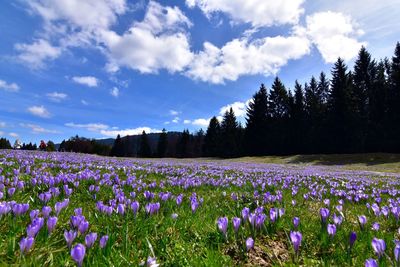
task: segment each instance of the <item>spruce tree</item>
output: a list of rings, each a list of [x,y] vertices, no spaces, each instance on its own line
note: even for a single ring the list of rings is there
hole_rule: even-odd
[[[281,81],[278,77],[276,77],[271,87],[271,91],[269,95],[269,111],[271,123],[270,131],[271,139],[270,151],[274,154],[287,154],[290,149],[289,138],[290,140],[289,131],[290,128],[289,123],[289,98],[288,93],[285,87]]]
[[[163,129],[162,132],[159,137],[157,145],[157,156],[161,158],[165,157],[168,144],[167,135],[166,129]]]
[[[328,101],[328,122],[329,152],[346,153],[354,152],[354,144],[356,141],[352,131],[352,127],[354,122],[354,106],[352,90],[352,77],[351,73],[347,72],[347,67],[342,59],[340,57],[334,65],[332,72],[331,89]]]
[[[389,152],[396,152],[400,151],[400,89],[400,43],[398,42],[395,49],[395,53],[392,59],[390,67],[390,77],[389,84],[390,82],[389,98],[390,102],[389,103],[389,123],[387,129],[389,133],[388,148]]]
[[[151,157],[152,154],[148,139],[147,135],[145,131],[143,131],[141,136],[140,137],[140,144],[138,154],[139,157],[147,158]]]
[[[262,83],[259,91],[255,94],[253,96],[252,100],[251,100],[247,109],[246,125],[245,134],[245,151],[247,155],[255,156],[259,156],[265,154],[268,149],[268,97],[267,90]]]
[[[221,124],[221,156],[227,158],[237,157],[239,154],[239,145],[238,141],[239,137],[238,132],[238,123],[235,115],[232,108],[230,108],[229,111],[226,111],[223,117]]]
[[[116,139],[115,140],[111,150],[110,153],[111,156],[122,157],[124,156],[123,149],[124,151],[124,148],[122,140],[119,134],[118,134]],[[78,140],[79,138],[77,137],[73,140]]]
[[[219,156],[220,136],[221,129],[220,128],[220,124],[217,118],[215,116],[211,118],[204,139],[203,152],[203,156],[210,157],[215,157]]]

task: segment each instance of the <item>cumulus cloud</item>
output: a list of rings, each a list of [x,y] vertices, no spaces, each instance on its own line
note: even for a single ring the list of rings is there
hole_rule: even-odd
[[[16,83],[8,83],[5,81],[0,79],[0,89],[11,92],[18,92],[20,88],[19,87]]]
[[[100,133],[105,136],[111,137],[115,137],[119,134],[121,136],[133,135],[137,135],[142,134],[143,130],[144,131],[147,133],[157,133],[161,132],[160,130],[149,128],[151,127],[139,127],[137,128],[133,128],[117,130],[101,130]]]
[[[76,76],[72,77],[72,79],[73,81],[79,84],[85,85],[89,87],[97,87],[99,82],[99,81],[96,77],[90,76]]]
[[[113,97],[118,98],[119,96],[119,89],[117,87],[113,87],[110,91],[110,93]]]
[[[51,45],[48,41],[43,39],[40,39],[30,44],[21,43],[15,44],[15,49],[19,52],[17,59],[31,68],[40,68],[44,67],[45,61],[54,60],[60,56],[62,52],[62,48]]]
[[[45,118],[49,118],[51,115],[49,111],[43,106],[32,106],[28,108],[28,112],[29,112],[34,115],[40,117]]]
[[[180,119],[179,117],[175,117],[172,121],[173,123],[177,123],[181,120]]]
[[[231,107],[233,111],[237,117],[243,117],[246,115],[246,111],[250,100],[249,100],[245,102],[242,102],[238,101],[228,105],[221,107],[219,114],[222,116],[226,113],[225,112],[230,110]]]
[[[345,60],[350,60],[356,56],[362,45],[366,45],[366,42],[360,42],[357,38],[363,34],[363,31],[358,28],[356,23],[350,17],[341,13],[328,11],[326,12],[319,12],[306,17],[306,25],[305,29],[300,27],[298,31],[304,31],[305,33],[316,46],[324,59],[328,63],[332,63],[336,61],[339,56]]]
[[[124,34],[120,35],[112,31],[103,31],[101,36],[108,51],[109,64],[107,65],[107,69],[112,72],[116,71],[122,66],[137,70],[142,73],[156,73],[161,69],[165,69],[170,72],[182,71],[192,59],[188,37],[184,29],[191,26],[191,22],[189,20],[178,7],[166,7],[150,0],[143,21],[134,23],[132,27]]]
[[[40,126],[35,124],[25,123],[20,123],[21,128],[22,127],[31,129],[31,132],[35,134],[47,133],[54,134],[60,133],[59,131],[48,129],[46,129]]]
[[[249,23],[254,27],[260,27],[285,24],[294,24],[298,22],[300,16],[305,11],[302,7],[304,0],[239,0],[186,0],[187,5],[192,8],[196,6],[200,8],[208,17],[214,13],[221,12],[226,14],[231,17],[234,22],[239,23]]]
[[[250,75],[261,74],[267,76],[276,74],[279,69],[292,59],[298,59],[310,52],[310,42],[306,37],[294,35],[286,37],[280,36],[263,38],[250,41],[248,38],[239,39],[235,39],[225,44],[223,47],[219,48],[208,42],[204,42],[204,49],[197,54],[190,65],[186,75],[194,79],[219,84],[224,83],[226,80],[235,81],[242,75]]]
[[[193,125],[203,127],[207,127],[209,123],[210,119],[199,118],[192,121],[192,123]]]
[[[96,132],[104,136],[111,137],[115,137],[119,134],[121,136],[132,135],[136,135],[141,134],[143,130],[147,133],[161,132],[160,130],[149,128],[151,127],[142,127],[134,128],[122,129],[118,129],[118,127],[111,127],[108,125],[100,123],[76,124],[78,123],[76,123],[70,122],[65,124],[65,126],[73,128],[84,129],[88,131],[95,132]]]
[[[17,133],[11,132],[10,131],[9,136],[16,138],[20,137],[19,136]]]
[[[51,93],[47,93],[46,95],[51,101],[56,102],[61,102],[61,101],[66,99],[68,96],[67,94],[58,92],[53,92]]]
[[[105,124],[99,123],[78,124],[72,122],[68,122],[70,123],[66,123],[65,126],[73,128],[80,128],[85,129],[89,131],[93,131],[95,132],[103,130],[109,129],[109,126]]]

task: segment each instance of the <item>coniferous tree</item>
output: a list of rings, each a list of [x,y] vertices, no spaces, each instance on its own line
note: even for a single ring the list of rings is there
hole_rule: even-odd
[[[116,140],[115,140],[110,153],[111,156],[122,157],[124,156],[124,145],[121,138],[119,134],[118,133]]]
[[[355,139],[351,130],[354,122],[353,116],[354,112],[353,104],[352,83],[352,74],[347,72],[347,67],[342,59],[340,57],[335,64],[332,71],[331,89],[328,101],[328,122],[329,144],[328,152],[345,153],[353,152]]]
[[[49,140],[47,143],[46,147],[46,151],[51,152],[56,151],[55,145],[53,141]]]
[[[255,156],[264,155],[268,150],[268,95],[266,87],[262,83],[259,91],[254,95],[248,106],[247,111],[245,135],[245,151],[247,155]]]
[[[362,47],[355,62],[354,70],[353,75],[354,119],[354,124],[352,128],[353,134],[357,136],[357,146],[355,149],[358,151],[363,151],[365,147],[366,143],[367,134],[369,118],[370,102],[373,92],[373,88],[376,72],[376,65],[375,61],[371,60],[371,56],[367,50],[363,47]]]
[[[12,147],[8,139],[4,138],[0,138],[0,149],[11,149]]]
[[[305,114],[304,95],[302,86],[301,86],[296,79],[295,84],[293,103],[291,109],[290,107],[291,128],[290,132],[292,141],[292,149],[293,153],[300,153],[304,151],[304,144],[306,135],[305,132],[306,129],[305,124]]]
[[[141,136],[140,138],[140,142],[138,154],[139,157],[147,158],[151,157],[152,154],[148,139],[147,135],[145,131],[143,131]]]
[[[188,129],[187,131],[187,129],[183,131],[178,140],[177,145],[176,152],[177,150],[177,157],[183,158],[185,157],[189,157],[191,156],[189,152],[190,152],[190,142],[191,136]]]
[[[161,135],[160,133],[159,139],[157,145],[157,156],[161,158],[165,157],[168,144],[167,135],[167,133],[165,129],[163,129]]]
[[[204,141],[204,133],[203,129],[201,129],[195,134],[194,138],[193,151],[193,156],[196,157],[201,157],[202,155],[202,149]]]
[[[220,137],[221,131],[220,124],[217,118],[215,116],[211,118],[204,139],[203,152],[203,156],[210,157],[214,157],[219,156]]]
[[[390,74],[389,79],[389,121],[387,125],[388,137],[387,151],[391,152],[400,151],[400,89],[400,45],[399,41],[396,45],[395,52],[394,56],[392,57],[392,61],[390,65],[389,74]]]
[[[238,142],[239,137],[238,128],[238,123],[235,115],[232,108],[230,108],[229,111],[226,111],[223,117],[221,124],[221,146],[220,155],[225,158],[238,157],[240,150],[240,145]]]
[[[270,146],[272,154],[287,154],[290,148],[288,145],[289,138],[290,138],[288,134],[289,130],[289,98],[288,93],[285,87],[281,81],[277,76],[272,85],[270,94],[269,95],[269,111],[271,123],[270,124],[271,146]]]

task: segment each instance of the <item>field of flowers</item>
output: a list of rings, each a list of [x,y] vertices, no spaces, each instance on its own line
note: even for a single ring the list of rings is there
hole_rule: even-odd
[[[319,167],[297,167],[281,165],[194,161],[120,159],[68,153],[52,153],[0,150],[0,265],[49,266],[178,266],[257,266],[296,265],[311,266],[329,265],[340,266],[399,266],[400,244],[399,226],[400,206],[400,177],[376,175],[366,172],[346,171],[333,167],[329,170]]]

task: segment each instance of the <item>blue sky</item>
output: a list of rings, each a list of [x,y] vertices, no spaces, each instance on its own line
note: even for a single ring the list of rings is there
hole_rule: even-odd
[[[17,138],[24,142],[38,142],[42,139],[58,142],[75,135],[97,138],[115,137],[119,133],[123,135],[159,131],[163,128],[180,131],[187,127],[190,131],[205,129],[212,115],[221,115],[226,108],[233,107],[240,121],[244,121],[246,103],[263,82],[269,87],[277,74],[290,89],[296,79],[303,82],[322,71],[329,72],[333,62],[340,56],[351,66],[359,48],[364,44],[375,57],[392,56],[400,31],[400,6],[397,0],[380,1],[312,0],[197,0],[163,1],[93,0],[22,0],[18,1],[0,1],[0,136],[5,136],[13,141]]]

